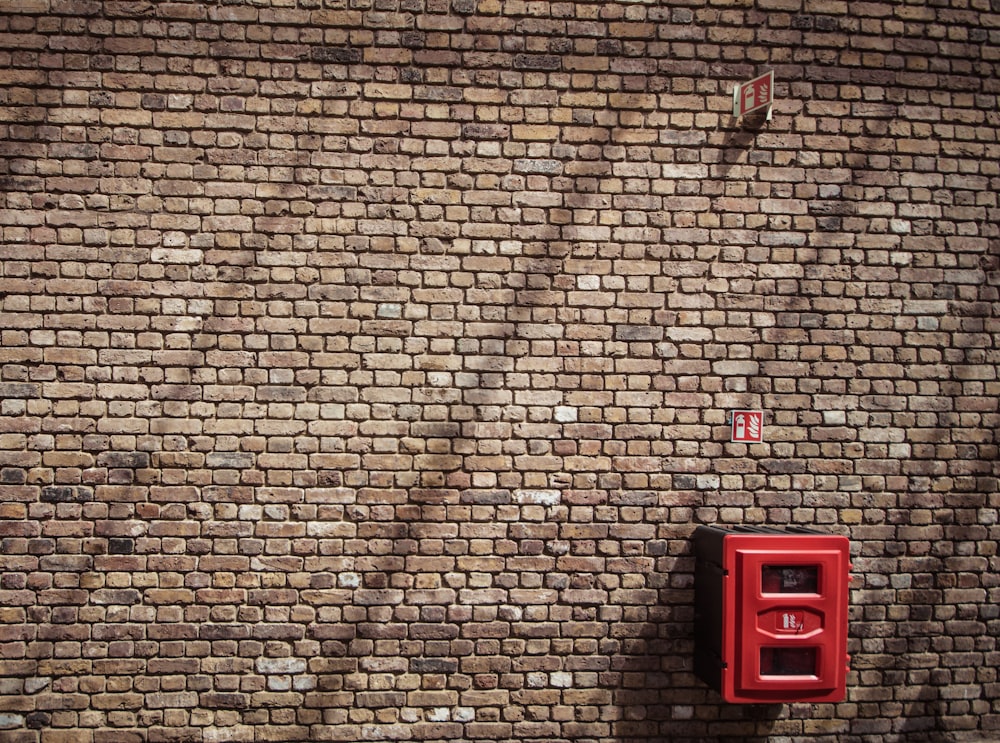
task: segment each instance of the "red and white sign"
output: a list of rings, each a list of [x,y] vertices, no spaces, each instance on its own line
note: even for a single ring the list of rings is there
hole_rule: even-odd
[[[761,443],[763,439],[763,432],[764,416],[763,411],[740,410],[732,412],[731,441],[735,443]]]
[[[738,117],[759,109],[772,106],[773,100],[773,80],[774,74],[772,70],[750,81],[737,85],[734,90],[733,115]]]

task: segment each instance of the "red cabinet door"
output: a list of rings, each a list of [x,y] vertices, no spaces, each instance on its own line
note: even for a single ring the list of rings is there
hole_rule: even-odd
[[[802,701],[841,701],[846,693],[847,651],[847,614],[849,579],[849,544],[846,538],[833,535],[762,537],[745,538],[738,534],[726,539],[726,562],[728,566],[724,605],[726,627],[723,650],[727,663],[723,697],[735,702]]]

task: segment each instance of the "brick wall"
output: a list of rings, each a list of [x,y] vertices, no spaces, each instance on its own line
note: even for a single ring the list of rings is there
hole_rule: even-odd
[[[0,738],[4,743],[262,741],[942,741],[1000,732],[998,530],[998,235],[1000,8],[986,0],[757,0],[570,2],[502,0],[219,0],[203,2],[16,0],[0,13],[0,282]],[[698,523],[804,524],[851,537],[854,568],[848,697],[843,704],[729,707],[692,674],[692,531]],[[774,69],[774,118],[731,116],[732,85]],[[766,410],[765,444],[729,444],[725,413],[743,407]]]

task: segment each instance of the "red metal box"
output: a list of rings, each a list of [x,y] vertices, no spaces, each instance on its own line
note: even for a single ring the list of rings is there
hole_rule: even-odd
[[[725,701],[738,703],[837,702],[846,696],[849,572],[849,539],[807,529],[756,527],[721,527],[699,526],[693,537],[695,557],[695,673],[719,692]]]

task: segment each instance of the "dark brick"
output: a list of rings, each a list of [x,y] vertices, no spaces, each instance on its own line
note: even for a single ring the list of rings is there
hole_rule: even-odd
[[[363,53],[361,49],[348,47],[313,47],[310,51],[310,57],[314,62],[327,63],[354,64],[361,62]]]
[[[42,502],[59,503],[82,503],[94,500],[94,493],[93,488],[86,486],[47,486],[42,488],[41,495]]]
[[[515,69],[528,70],[535,70],[556,71],[562,68],[562,58],[557,55],[545,55],[519,54],[514,57],[513,65]]]

